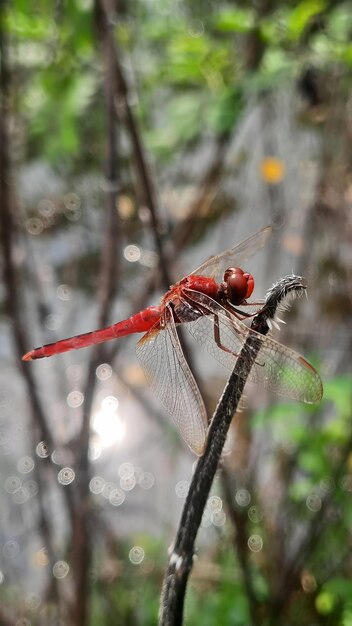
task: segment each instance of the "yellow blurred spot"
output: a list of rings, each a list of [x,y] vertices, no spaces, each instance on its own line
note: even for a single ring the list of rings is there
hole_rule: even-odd
[[[301,583],[303,591],[307,593],[310,593],[315,591],[317,587],[317,585],[315,577],[309,571],[305,570],[301,573]]]
[[[130,219],[133,215],[135,211],[135,208],[131,198],[129,196],[125,195],[120,195],[118,198],[116,203],[118,212],[121,219],[126,220]]]
[[[34,553],[33,557],[34,563],[37,567],[44,567],[48,565],[49,561],[48,552],[46,548],[41,548],[41,549]]]
[[[261,176],[267,183],[272,184],[278,184],[283,178],[285,174],[285,167],[282,161],[274,157],[265,157],[261,163],[260,168]]]

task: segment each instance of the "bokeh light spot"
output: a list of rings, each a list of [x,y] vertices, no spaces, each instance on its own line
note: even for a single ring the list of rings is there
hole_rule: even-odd
[[[189,488],[189,482],[184,480],[178,482],[175,487],[175,491],[176,495],[180,498],[186,498]]]
[[[81,406],[83,404],[84,400],[84,396],[82,392],[78,390],[73,390],[75,391],[70,392],[67,397],[67,404],[72,408],[77,408]]]
[[[23,456],[17,463],[17,469],[20,473],[25,474],[30,473],[34,468],[34,461],[31,457],[27,456]]]
[[[235,497],[235,499],[238,505],[242,507],[245,507],[249,505],[251,500],[251,496],[248,490],[244,489],[240,489],[236,492]]]
[[[62,284],[57,287],[57,294],[58,298],[64,301],[68,301],[72,299],[72,291],[70,287],[66,284]]]
[[[253,534],[248,538],[248,542],[247,543],[250,550],[254,552],[260,552],[263,547],[263,540],[261,536],[257,534]]]
[[[40,235],[42,232],[44,227],[43,222],[40,218],[34,217],[33,218],[29,218],[25,223],[25,227],[28,233],[35,236]]]
[[[209,511],[212,514],[221,511],[223,505],[222,500],[219,496],[210,496],[207,502],[206,507]]]
[[[266,182],[274,185],[280,183],[284,177],[285,173],[285,168],[284,164],[280,159],[273,157],[267,157],[262,160],[260,167],[260,171],[262,179]]]
[[[89,487],[90,491],[95,494],[99,494],[103,492],[105,485],[105,481],[103,477],[99,476],[95,476],[90,480]]]
[[[143,561],[145,556],[145,552],[143,548],[139,546],[133,546],[130,551],[129,554],[129,558],[132,564],[139,564]]]
[[[153,487],[153,486],[155,482],[155,478],[153,474],[149,472],[143,472],[140,476],[138,480],[139,486],[143,489],[147,490]]]
[[[20,479],[16,476],[10,476],[5,480],[4,487],[5,491],[10,494],[14,494],[16,491],[20,489],[22,484]]]
[[[316,493],[313,493],[309,494],[306,500],[306,505],[309,510],[313,512],[316,512],[320,510],[322,505],[322,501],[320,496]]]
[[[126,260],[133,263],[139,261],[141,256],[141,252],[140,248],[136,245],[132,244],[128,245],[124,248],[124,256]]]
[[[71,483],[72,483],[75,478],[75,473],[73,469],[69,467],[64,467],[59,471],[58,476],[58,482],[63,485],[67,485]]]
[[[3,556],[7,559],[12,559],[14,558],[18,555],[20,550],[19,545],[15,540],[8,540],[4,545],[2,549]]]
[[[110,365],[105,363],[104,363],[100,365],[99,365],[96,370],[96,375],[99,380],[104,381],[109,379],[112,375],[112,369]]]
[[[36,447],[36,453],[38,457],[42,458],[46,458],[48,457],[50,453],[47,445],[45,441],[42,441],[38,443]]]
[[[120,487],[125,491],[132,491],[136,485],[136,479],[134,475],[127,477],[122,477],[120,480]]]
[[[125,492],[122,489],[116,488],[111,491],[111,492],[109,496],[109,500],[112,506],[120,506],[125,500],[126,496]]]
[[[22,504],[28,500],[29,498],[29,493],[26,487],[22,486],[20,489],[15,492],[12,496],[12,501],[17,504]]]
[[[262,519],[263,517],[262,513],[258,507],[256,506],[251,506],[248,511],[248,516],[251,522],[255,523],[259,523]]]
[[[55,563],[53,567],[53,575],[58,579],[62,579],[66,577],[69,571],[69,566],[67,562],[63,560],[60,560]]]
[[[129,478],[133,476],[134,474],[134,466],[133,464],[129,462],[125,462],[120,465],[118,469],[118,474],[120,478]]]

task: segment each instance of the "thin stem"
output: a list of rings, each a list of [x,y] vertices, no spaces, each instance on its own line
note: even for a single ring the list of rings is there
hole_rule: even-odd
[[[206,447],[204,454],[198,461],[191,483],[179,525],[173,550],[165,576],[162,593],[159,626],[178,626],[182,625],[184,601],[188,577],[192,567],[195,540],[202,518],[205,507],[233,416],[236,410],[251,369],[261,348],[262,338],[269,330],[267,320],[273,317],[281,301],[290,293],[297,292],[301,293],[304,287],[300,278],[293,276],[289,276],[282,279],[272,287],[262,309],[252,322],[251,328],[256,333],[249,333],[237,360],[236,365],[228,381],[210,425]]]

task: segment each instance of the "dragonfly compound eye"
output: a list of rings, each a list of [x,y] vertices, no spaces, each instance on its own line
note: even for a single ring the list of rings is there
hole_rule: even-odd
[[[241,268],[228,268],[225,272],[224,277],[224,281],[226,284],[227,292],[227,296],[230,302],[235,305],[239,305],[252,294],[254,287],[254,280],[252,275],[244,272]]]

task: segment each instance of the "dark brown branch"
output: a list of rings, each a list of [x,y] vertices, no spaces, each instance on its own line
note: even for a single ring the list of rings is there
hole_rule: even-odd
[[[154,186],[150,175],[144,148],[136,119],[131,108],[128,87],[120,61],[118,48],[115,41],[113,27],[116,22],[116,10],[114,4],[111,0],[96,0],[96,13],[101,19],[100,29],[110,48],[111,54],[112,72],[114,76],[116,114],[125,124],[130,137],[133,154],[133,161],[142,194],[142,201],[149,210],[152,226],[152,230],[159,259],[159,268],[162,276],[164,288],[168,289],[172,281],[169,269],[170,261],[165,254],[162,238],[162,231]]]
[[[99,307],[98,326],[103,327],[107,325],[117,282],[118,266],[117,261],[120,250],[120,236],[116,203],[119,185],[117,165],[117,155],[116,151],[117,139],[114,98],[116,89],[113,41],[110,35],[110,28],[107,24],[102,42],[102,46],[105,63],[105,78],[106,134],[107,138],[105,172],[106,178],[106,227],[105,242],[103,248],[98,282],[99,286]],[[90,472],[89,461],[90,419],[96,381],[96,368],[102,357],[102,346],[96,346],[91,353],[84,396],[85,397],[82,420],[82,427],[79,438],[77,466],[79,479],[78,497],[72,538],[73,550],[72,562],[74,567],[76,588],[73,619],[75,626],[83,626],[87,623],[89,572],[92,546],[89,520],[91,501],[89,489]]]
[[[267,320],[273,318],[279,304],[289,293],[302,292],[304,286],[300,278],[293,276],[289,276],[278,282],[270,291],[266,300],[265,305],[258,315],[253,319],[251,328],[257,332],[248,336],[237,360],[234,370],[229,379],[212,420],[209,430],[205,453],[198,461],[189,490],[179,526],[175,542],[164,581],[161,600],[160,626],[178,626],[182,625],[184,601],[188,577],[192,567],[195,540],[223,448],[232,419],[236,410],[250,371],[260,350],[262,341],[261,336],[267,334],[268,330]]]

